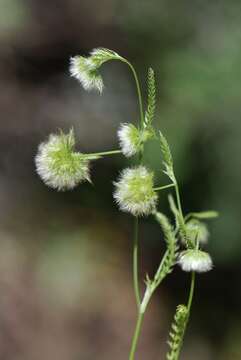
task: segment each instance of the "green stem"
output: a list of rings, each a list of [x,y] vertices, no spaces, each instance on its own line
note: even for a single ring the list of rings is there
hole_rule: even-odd
[[[140,296],[138,280],[138,222],[138,217],[135,217],[134,224],[134,235],[133,254],[133,278],[134,288],[137,306],[139,310],[140,304]]]
[[[136,327],[133,338],[129,358],[129,360],[133,360],[134,358],[138,340],[140,332],[143,319],[144,313],[140,311],[141,307],[140,293],[139,289],[138,274],[138,225],[138,219],[136,216],[134,223],[134,235],[133,258],[133,277],[135,294],[138,310],[138,317]],[[144,115],[142,99],[140,84],[138,78],[137,74],[134,68],[131,63],[126,60],[127,59],[122,58],[122,61],[126,63],[130,68],[133,74],[135,80],[138,98],[139,105],[140,117],[141,127],[144,128]],[[141,154],[139,160],[141,164],[143,154]]]
[[[167,249],[163,257],[157,270],[155,275],[154,279],[156,282],[156,287],[160,284],[160,280],[157,279],[160,279],[160,274],[162,270],[163,264],[165,261],[168,255],[168,251]]]
[[[137,91],[138,99],[139,103],[139,107],[141,122],[142,128],[144,125],[144,115],[142,99],[140,84],[138,78],[137,74],[134,68],[130,62],[129,62],[125,59],[121,60],[126,63],[130,68],[133,74],[135,80]]]
[[[129,360],[134,360],[137,344],[140,333],[142,323],[144,315],[144,313],[140,312],[139,311],[138,317],[134,334],[132,341],[131,349],[130,352],[129,356]]]
[[[176,185],[172,183],[173,184],[170,184],[159,187],[154,188],[154,191],[157,191],[165,189],[172,187],[173,187]]]
[[[175,188],[176,195],[177,201],[178,209],[182,217],[184,223],[185,223],[182,209],[180,197],[179,187],[177,182],[175,178],[175,180],[174,184]]]
[[[110,150],[112,151],[108,151],[96,153],[85,154],[88,156],[104,156],[118,154],[122,152],[121,150]]]
[[[190,314],[190,311],[193,299],[194,292],[195,282],[195,272],[192,272],[191,277],[191,283],[189,295],[187,306],[189,314]]]
[[[140,299],[140,295],[138,277],[138,226],[139,224],[137,216],[134,221],[134,235],[133,256],[133,278],[135,294],[137,305],[139,309],[141,301]],[[130,62],[123,58],[122,57],[122,61],[127,64],[130,68],[133,74],[135,80],[138,98],[140,115],[140,120],[142,127],[144,124],[144,116],[141,91],[140,85],[137,74],[134,68]],[[139,160],[141,163],[142,157],[142,153]]]

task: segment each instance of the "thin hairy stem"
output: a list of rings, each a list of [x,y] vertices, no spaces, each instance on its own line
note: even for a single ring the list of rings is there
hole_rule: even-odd
[[[133,278],[134,288],[137,306],[139,310],[140,304],[140,293],[139,289],[138,272],[138,226],[139,224],[138,217],[135,217],[134,224],[134,235],[133,254]]]
[[[173,187],[176,185],[172,183],[170,184],[159,187],[154,188],[155,191],[158,191],[163,190],[168,188]]]
[[[112,150],[110,151],[101,152],[97,153],[92,153],[86,155],[90,156],[105,156],[119,154],[123,152],[120,150]]]

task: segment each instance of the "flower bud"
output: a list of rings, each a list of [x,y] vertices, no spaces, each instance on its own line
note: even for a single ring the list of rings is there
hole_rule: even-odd
[[[62,191],[72,189],[85,180],[90,181],[89,172],[89,162],[90,158],[86,155],[74,151],[75,140],[73,130],[71,130],[68,134],[50,135],[48,141],[45,142],[39,145],[38,152],[35,158],[36,170],[39,175],[46,185],[57,190]]]
[[[206,244],[208,241],[209,236],[209,232],[207,227],[205,223],[202,222],[195,219],[192,219],[186,223],[186,229],[188,236],[192,242],[193,243],[195,243],[197,241],[201,244]]]
[[[116,188],[114,193],[114,197],[122,211],[129,212],[136,216],[145,215],[149,215],[155,211],[158,197],[154,190],[153,185],[153,173],[145,168],[144,166],[139,166],[135,168],[128,168],[123,170],[121,174],[118,182],[114,183]]]
[[[206,252],[200,250],[194,249],[189,249],[187,250],[182,252],[179,257],[178,262],[179,265],[181,266],[182,270],[188,272],[193,271],[201,273],[202,272],[206,272],[211,270],[213,265],[212,260],[209,254]]]

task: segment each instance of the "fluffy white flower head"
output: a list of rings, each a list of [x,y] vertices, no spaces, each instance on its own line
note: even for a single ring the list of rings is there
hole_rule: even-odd
[[[75,56],[70,59],[70,74],[78,80],[79,80],[85,90],[96,90],[101,93],[104,86],[102,77],[98,71],[102,64],[108,61],[113,60],[122,60],[124,59],[115,52],[108,49],[102,48],[97,48],[92,50],[89,57]]]
[[[158,197],[154,190],[153,185],[153,173],[145,168],[144,166],[139,166],[137,167],[124,169],[121,173],[119,181],[114,184],[116,188],[114,193],[114,197],[122,211],[129,212],[135,216],[148,215],[155,211]]]
[[[152,136],[150,132],[147,130],[141,130],[137,129],[133,124],[122,123],[117,133],[119,140],[120,145],[122,152],[126,157],[130,157],[136,154],[140,151],[142,150],[143,144],[146,140]]]
[[[206,252],[200,250],[192,249],[188,249],[190,250],[183,251],[180,255],[178,262],[179,265],[181,266],[182,270],[188,272],[193,271],[201,273],[202,272],[206,272],[211,270],[213,265],[212,260],[209,254]]]
[[[101,76],[98,72],[98,67],[94,61],[93,62],[90,56],[90,58],[86,58],[81,56],[75,56],[70,59],[70,72],[71,76],[75,77],[82,85],[84,89],[88,91],[92,90],[96,90],[100,92],[101,93],[104,87],[103,80]]]
[[[68,134],[50,135],[48,141],[45,142],[39,145],[38,152],[35,158],[36,170],[39,175],[46,185],[57,190],[62,191],[72,189],[82,182],[86,180],[90,181],[89,174],[89,159],[86,155],[73,151],[75,143],[73,129]]]
[[[206,244],[208,241],[209,236],[209,232],[207,227],[206,224],[198,220],[194,219],[192,220],[191,220],[186,223],[186,227],[188,235],[193,243],[195,243],[195,241],[197,241],[201,244]]]
[[[124,123],[126,124],[121,124],[121,125],[117,133],[119,140],[120,145],[122,152],[126,157],[130,157],[136,154],[140,149],[141,142],[140,141],[140,134],[139,130],[133,125]]]

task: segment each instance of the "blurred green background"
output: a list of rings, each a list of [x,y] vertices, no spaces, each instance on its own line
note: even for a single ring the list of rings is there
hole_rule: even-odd
[[[224,1],[108,0],[79,1],[75,0],[0,0],[0,294],[0,360],[92,360],[127,359],[136,313],[131,279],[132,217],[119,212],[112,198],[113,183],[119,172],[128,162],[121,156],[100,160],[93,165],[92,172],[93,185],[84,184],[72,192],[58,193],[46,187],[35,173],[34,158],[39,143],[46,139],[49,133],[74,127],[80,151],[93,152],[117,148],[116,131],[120,122],[138,121],[138,108],[134,83],[129,71],[122,63],[105,64],[102,72],[106,87],[102,96],[84,91],[76,80],[70,78],[68,71],[70,55],[86,55],[94,47],[102,46],[115,50],[133,63],[141,79],[144,94],[148,66],[155,68],[158,87],[158,106],[155,124],[163,130],[172,146],[177,176],[180,182],[185,212],[216,208],[221,214],[218,220],[210,222],[211,239],[208,247],[215,264],[213,271],[198,278],[191,320],[181,359],[186,360],[241,360],[241,261],[240,143],[241,125],[241,2],[237,0]],[[190,277],[177,268],[157,292],[149,308],[138,349],[137,360],[164,359],[167,335],[176,305],[185,301]],[[154,272],[164,248],[164,243],[158,226],[149,217],[141,222],[141,257],[142,277]],[[144,157],[157,172],[157,184],[168,181],[161,174],[161,161],[158,145],[150,143]],[[160,209],[169,213],[165,192],[160,194]]]

